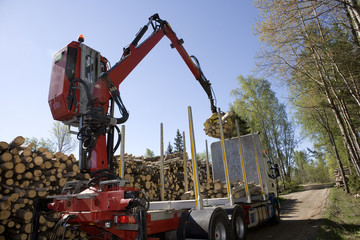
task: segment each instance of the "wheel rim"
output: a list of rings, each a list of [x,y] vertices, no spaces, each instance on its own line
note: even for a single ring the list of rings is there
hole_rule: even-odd
[[[236,233],[237,237],[241,239],[243,237],[244,233],[244,227],[245,229],[244,223],[241,217],[237,217],[236,220],[235,224],[237,225],[235,225]]]
[[[215,239],[218,240],[226,240],[227,235],[226,232],[226,228],[223,223],[218,223],[215,228]]]

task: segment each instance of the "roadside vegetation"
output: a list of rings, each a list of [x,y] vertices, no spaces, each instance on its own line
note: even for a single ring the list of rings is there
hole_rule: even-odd
[[[285,185],[286,186],[288,187],[285,189],[280,190],[280,195],[288,194],[294,192],[300,191],[303,190],[304,187],[301,185],[297,183],[293,182],[286,182]],[[284,184],[281,182],[279,182],[279,186],[281,186]]]
[[[330,240],[338,240],[342,239],[345,240],[360,239],[360,198],[355,198],[353,194],[348,194],[341,188],[332,188],[330,192],[329,203],[328,208],[325,214],[322,226],[318,234],[317,240],[329,239]]]

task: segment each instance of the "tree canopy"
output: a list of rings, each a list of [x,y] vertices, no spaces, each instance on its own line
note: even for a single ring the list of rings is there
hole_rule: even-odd
[[[246,77],[239,75],[238,80],[240,87],[232,91],[232,95],[235,99],[231,107],[237,115],[244,117],[252,132],[260,132],[262,137],[263,144],[268,153],[270,158],[277,163],[278,163],[281,168],[282,176],[289,181],[291,177],[291,167],[293,159],[294,149],[296,145],[296,142],[294,138],[294,129],[292,123],[288,120],[285,105],[279,102],[271,88],[270,82],[262,78],[256,78],[253,76]]]
[[[260,11],[261,17],[256,26],[256,32],[264,47],[259,54],[259,68],[285,82],[290,90],[291,101],[304,134],[311,137],[317,147],[317,151],[332,154],[322,155],[329,161],[335,158],[338,167],[342,168],[347,159],[351,160],[350,167],[354,169],[356,173],[360,178],[360,143],[359,138],[360,116],[360,78],[359,63],[360,9],[357,0],[329,0],[325,1],[301,0],[255,0],[255,5]]]

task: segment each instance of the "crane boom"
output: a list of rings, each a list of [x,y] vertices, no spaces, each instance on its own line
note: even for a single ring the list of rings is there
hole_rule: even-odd
[[[184,41],[178,38],[170,26],[168,22],[159,18],[158,13],[149,18],[149,22],[141,29],[129,46],[125,48],[122,56],[119,62],[101,76],[99,80],[95,83],[94,98],[97,99],[101,103],[106,103],[110,97],[104,80],[107,79],[113,82],[115,86],[119,86],[121,83],[153,48],[165,35],[171,40],[171,47],[176,49],[194,76],[200,83],[207,95],[210,101],[211,111],[216,113],[216,108],[212,94],[211,83],[206,78],[201,70],[200,66],[195,64],[191,57],[196,58],[189,55],[183,46]],[[149,37],[140,44],[138,45],[139,42],[146,32],[151,24],[153,31]],[[198,64],[197,59],[196,62]]]

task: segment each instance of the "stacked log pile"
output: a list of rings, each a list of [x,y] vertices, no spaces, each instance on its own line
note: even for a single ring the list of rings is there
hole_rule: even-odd
[[[151,201],[160,201],[161,199],[160,189],[161,185],[160,180],[160,157],[144,158],[143,156],[139,157],[135,157],[132,155],[126,155],[125,158],[124,179],[130,180],[126,187],[134,187],[143,190]],[[194,198],[194,189],[192,165],[191,160],[187,160],[187,176],[188,190],[190,191],[185,192],[184,167],[182,153],[180,154],[170,154],[165,156],[164,161],[164,187],[165,191],[164,196],[164,200],[184,200]],[[200,192],[203,198],[221,198],[227,196],[227,191],[226,184],[217,180],[213,181],[211,168],[211,164],[210,162],[209,183],[207,180],[206,160],[198,160],[198,174],[200,185]],[[241,180],[237,182],[231,183],[232,193],[235,198],[241,198],[246,196],[244,184]],[[253,182],[247,184],[251,195],[261,195],[261,189],[259,185]]]
[[[341,173],[340,168],[336,168],[338,169],[335,169],[333,173],[335,178],[335,187],[343,187],[344,185],[343,178]],[[350,169],[348,167],[344,167],[344,170],[343,168],[345,175],[345,177],[349,177],[350,173]]]
[[[33,150],[31,145],[23,146],[25,139],[19,135],[10,143],[0,141],[0,178],[1,182],[0,187],[0,239],[12,239],[21,240],[30,239],[34,224],[38,226],[38,239],[44,240],[49,239],[57,222],[60,218],[56,213],[48,212],[38,212],[37,209],[40,202],[48,196],[60,194],[63,187],[68,180],[72,180],[80,173],[79,168],[73,155],[68,156],[59,152],[54,154],[43,148]],[[78,233],[67,232],[68,240],[72,236],[78,235]],[[37,224],[33,219],[38,219]]]
[[[160,188],[160,157],[144,158],[143,156],[135,157],[132,155],[126,155],[125,158],[124,179],[129,180],[129,182],[125,187],[134,187],[143,190],[151,201],[157,201],[161,199]],[[172,154],[170,155],[166,155],[164,159],[164,187],[165,189],[164,196],[166,200],[172,200],[179,199],[184,192],[183,160],[181,158],[182,154]]]

